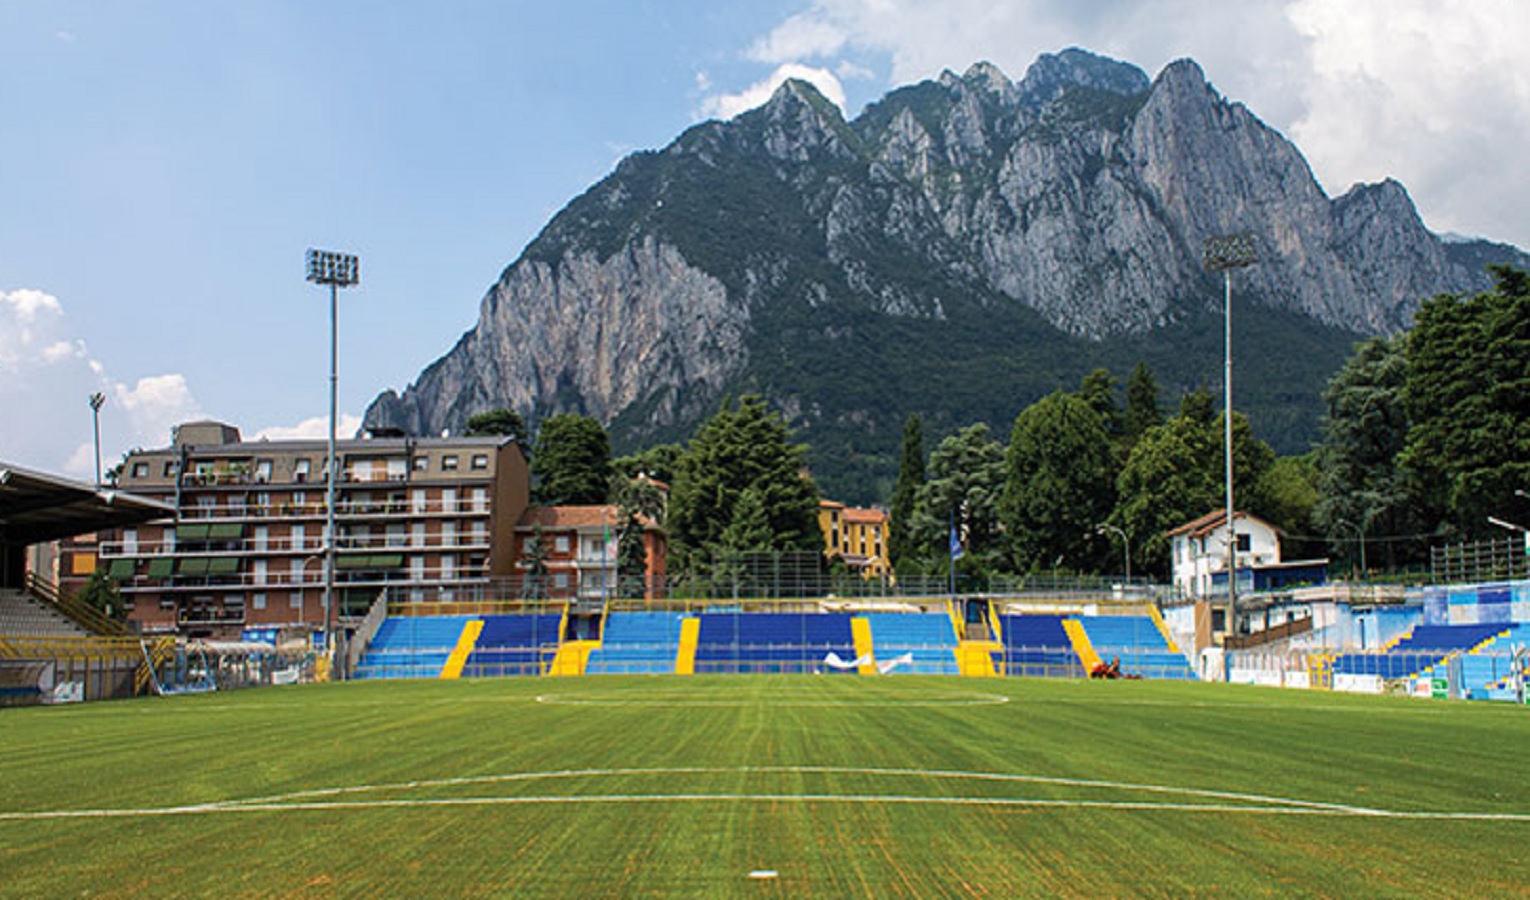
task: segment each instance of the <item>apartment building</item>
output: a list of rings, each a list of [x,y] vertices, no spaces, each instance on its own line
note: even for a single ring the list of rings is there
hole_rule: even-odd
[[[132,452],[125,461],[119,484],[124,490],[171,504],[177,517],[101,534],[66,547],[60,567],[67,586],[101,568],[118,583],[133,622],[141,631],[236,639],[246,630],[323,630],[327,442],[323,440],[243,441],[237,428],[214,421],[179,425],[168,448]],[[420,438],[388,436],[337,441],[335,611],[338,616],[363,614],[385,588],[449,601],[455,592],[516,574],[512,535],[528,504],[529,480],[526,458],[514,440],[501,437]]]
[[[618,580],[620,509],[615,505],[531,507],[526,510],[515,529],[516,556],[522,580],[532,578],[533,559],[544,572],[541,585],[534,585],[546,598],[600,601],[616,597],[653,599],[664,595],[668,543],[663,529],[646,516],[640,516],[647,565],[641,583],[622,582]]]

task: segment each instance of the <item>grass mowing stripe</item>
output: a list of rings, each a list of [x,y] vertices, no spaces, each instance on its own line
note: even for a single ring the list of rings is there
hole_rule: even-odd
[[[103,895],[281,897],[646,895],[713,897],[781,895],[1092,897],[1303,896],[1525,896],[1529,890],[1530,775],[1521,764],[1523,709],[1192,684],[1056,682],[1010,679],[977,685],[952,679],[758,676],[663,678],[606,676],[555,682],[533,679],[311,686],[0,713],[7,765],[0,768],[0,897]],[[778,872],[770,882],[749,882],[755,869]]]

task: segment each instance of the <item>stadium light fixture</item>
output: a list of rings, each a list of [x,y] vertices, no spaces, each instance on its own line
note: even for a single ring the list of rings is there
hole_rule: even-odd
[[[92,410],[95,460],[95,486],[99,489],[102,485],[102,476],[100,442],[99,413],[106,399],[104,393],[94,392],[89,395],[89,404]]]
[[[337,292],[340,287],[349,287],[359,283],[359,261],[356,255],[310,248],[307,252],[307,281],[330,287],[329,425],[326,470],[326,539],[324,549],[324,574],[323,617],[326,649],[331,653],[333,674],[335,661],[340,659],[334,642],[335,624],[334,582],[337,536],[335,517],[337,465],[336,446],[337,414]]]
[[[1203,265],[1206,270],[1222,272],[1224,282],[1224,311],[1225,329],[1224,352],[1224,444],[1228,594],[1227,635],[1236,634],[1236,559],[1237,547],[1233,483],[1232,398],[1232,307],[1231,274],[1233,270],[1253,265],[1259,261],[1252,232],[1208,238],[1203,244]]]
[[[1123,544],[1125,571],[1125,581],[1129,587],[1131,580],[1130,552],[1129,539],[1123,528],[1105,523],[1096,524],[1096,533],[1101,535],[1112,533],[1120,537]]]

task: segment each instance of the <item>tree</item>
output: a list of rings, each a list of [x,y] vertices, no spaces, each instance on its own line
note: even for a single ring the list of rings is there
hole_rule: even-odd
[[[925,458],[921,418],[916,414],[911,414],[905,422],[901,449],[899,474],[892,497],[888,528],[888,552],[894,565],[906,557],[913,555],[914,549],[911,539],[911,526],[918,489],[923,485],[925,478]]]
[[[636,478],[642,475],[667,483],[672,482],[679,457],[683,454],[684,448],[678,444],[662,444],[615,459],[612,463],[613,470],[627,478]]]
[[[547,579],[549,572],[547,564],[548,552],[547,544],[542,525],[538,523],[534,526],[533,535],[523,544],[523,553],[520,563],[524,571],[522,578],[522,597],[526,599],[542,599],[546,597]]]
[[[1122,414],[1115,401],[1115,392],[1116,382],[1107,369],[1099,368],[1082,377],[1076,396],[1089,406],[1099,417],[1108,435],[1113,437],[1119,435],[1122,429]]]
[[[1016,566],[1022,571],[1047,567],[1060,557],[1071,557],[1076,567],[1081,567],[1080,544],[1093,556],[1109,548],[1104,542],[1095,540],[1095,526],[1105,520],[1114,505],[1117,466],[1104,419],[1084,395],[1070,395],[1059,391],[1034,403],[1016,418],[1005,459],[1006,475],[999,509]]]
[[[1170,544],[1165,532],[1192,519],[1221,508],[1225,501],[1223,417],[1209,418],[1210,396],[1203,390],[1184,396],[1179,415],[1142,434],[1117,479],[1118,504],[1110,520],[1127,532],[1142,569],[1163,577],[1168,576]],[[1275,459],[1270,446],[1254,438],[1245,415],[1233,413],[1234,489],[1237,509],[1259,514],[1263,503],[1256,487]]]
[[[769,545],[758,549],[814,551],[823,546],[817,520],[818,492],[812,481],[802,473],[806,447],[791,443],[789,431],[777,414],[768,412],[761,398],[749,395],[736,402],[726,401],[718,413],[702,424],[677,464],[668,510],[668,524],[676,559],[682,567],[705,568],[707,558],[722,543],[723,535],[740,511],[745,493],[753,490],[768,523]],[[737,530],[730,539],[738,540]]]
[[[1319,497],[1312,511],[1313,528],[1327,536],[1332,547],[1354,561],[1357,557],[1357,543],[1362,537],[1397,538],[1430,530],[1431,525],[1424,521],[1423,499],[1407,471],[1397,465],[1410,430],[1404,394],[1408,364],[1406,337],[1376,338],[1358,344],[1354,354],[1330,380],[1323,395],[1326,411],[1322,424],[1323,436],[1315,456]],[[1420,558],[1427,551],[1427,541],[1387,540],[1377,540],[1378,555],[1373,559],[1388,569]]]
[[[496,408],[477,413],[469,417],[463,432],[465,436],[509,436],[524,447],[527,442],[527,432],[522,416],[507,408]]]
[[[1255,489],[1255,495],[1261,499],[1260,514],[1287,535],[1282,542],[1282,555],[1288,560],[1322,555],[1321,542],[1314,543],[1307,538],[1317,530],[1313,520],[1313,511],[1320,497],[1317,485],[1319,477],[1313,454],[1277,458],[1261,477]]]
[[[576,414],[559,414],[544,420],[539,430],[530,466],[536,500],[547,505],[594,505],[606,502],[612,474],[609,439],[603,427],[593,418]]]
[[[1126,407],[1123,419],[1123,433],[1128,444],[1133,443],[1147,430],[1162,423],[1163,417],[1158,404],[1159,387],[1151,370],[1144,362],[1138,362],[1128,379],[1126,389]]]
[[[619,511],[617,562],[618,595],[627,598],[640,598],[646,595],[648,568],[648,553],[645,538],[645,527],[636,510],[624,508]]]
[[[964,549],[962,568],[968,572],[985,573],[1004,567],[1006,558],[999,527],[998,507],[1004,484],[1004,449],[1000,443],[991,439],[987,424],[978,423],[944,439],[930,455],[929,477],[917,493],[915,514],[911,524],[911,538],[918,554],[932,561],[934,571],[949,571],[949,531],[954,527]]]
[[[79,592],[76,598],[111,619],[122,620],[125,613],[123,602],[117,583],[105,574],[104,570],[98,569],[89,576],[86,583]]]
[[[1407,341],[1408,361],[1404,393],[1410,428],[1399,463],[1419,487],[1429,514],[1454,534],[1480,537],[1492,529],[1487,516],[1526,516],[1530,504],[1513,494],[1530,482],[1530,429],[1524,414],[1530,404],[1530,275],[1507,267],[1495,266],[1496,289],[1468,298],[1442,296],[1423,302]]]

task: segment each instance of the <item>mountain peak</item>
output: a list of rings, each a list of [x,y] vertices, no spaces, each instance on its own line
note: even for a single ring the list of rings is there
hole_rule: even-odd
[[[1031,64],[1019,85],[1020,95],[1029,106],[1038,107],[1057,99],[1070,88],[1078,86],[1129,96],[1147,91],[1151,83],[1145,72],[1136,66],[1074,47],[1055,54],[1042,54]]]

